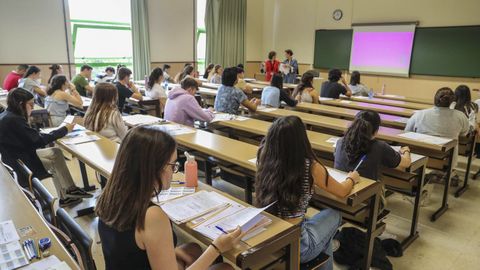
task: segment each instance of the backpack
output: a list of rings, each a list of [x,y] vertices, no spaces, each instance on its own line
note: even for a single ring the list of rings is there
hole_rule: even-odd
[[[364,253],[366,246],[366,233],[354,227],[346,227],[341,230],[334,238],[340,242],[340,248],[334,252],[334,260],[340,264],[349,266],[349,270],[361,270],[364,257]],[[382,246],[382,242],[379,238],[375,238],[374,243],[371,266],[383,270],[393,270],[393,266],[388,259],[385,251]]]

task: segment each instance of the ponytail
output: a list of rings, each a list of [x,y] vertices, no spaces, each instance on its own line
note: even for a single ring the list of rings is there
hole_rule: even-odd
[[[356,162],[363,155],[369,152],[371,145],[372,139],[374,134],[378,131],[380,123],[380,117],[377,112],[366,110],[368,111],[362,111],[356,115],[355,119],[352,123],[345,134],[342,144],[342,150],[346,153],[348,161],[351,164]]]

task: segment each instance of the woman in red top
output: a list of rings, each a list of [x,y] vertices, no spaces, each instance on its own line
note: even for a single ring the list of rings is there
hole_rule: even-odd
[[[266,81],[271,81],[272,75],[279,72],[279,67],[280,63],[277,59],[276,61],[276,52],[274,51],[270,51],[268,55],[268,60],[265,61],[265,70],[266,74],[265,77]]]

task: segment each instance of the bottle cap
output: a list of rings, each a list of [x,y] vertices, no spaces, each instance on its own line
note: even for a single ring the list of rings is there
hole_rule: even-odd
[[[195,160],[195,156],[191,155],[186,151],[184,153],[185,157],[186,155],[187,161],[193,161]]]

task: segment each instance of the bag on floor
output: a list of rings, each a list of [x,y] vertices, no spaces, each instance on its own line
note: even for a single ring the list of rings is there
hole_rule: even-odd
[[[340,264],[349,266],[349,270],[358,270],[362,269],[362,266],[366,244],[366,235],[367,234],[356,228],[348,227],[342,229],[335,237],[340,243],[340,247],[334,254],[334,260]],[[379,238],[375,238],[371,266],[383,270],[393,270],[393,266],[388,259],[387,255],[382,246],[382,244]]]

